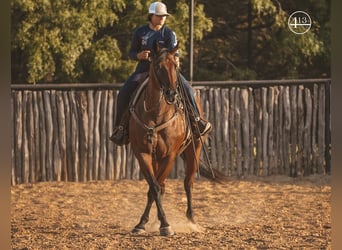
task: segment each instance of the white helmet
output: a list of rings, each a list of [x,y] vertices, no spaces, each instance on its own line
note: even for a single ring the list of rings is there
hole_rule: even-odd
[[[152,14],[160,16],[168,16],[171,14],[167,13],[167,8],[165,4],[161,2],[154,2],[150,5],[149,10],[149,14]]]

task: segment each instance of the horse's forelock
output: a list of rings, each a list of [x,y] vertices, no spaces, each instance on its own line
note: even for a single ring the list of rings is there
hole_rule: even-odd
[[[167,58],[168,50],[165,48],[164,48],[160,50],[157,56],[157,62],[158,64],[165,60]]]

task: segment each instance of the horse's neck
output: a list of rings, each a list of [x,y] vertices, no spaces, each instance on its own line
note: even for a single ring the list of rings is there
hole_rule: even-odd
[[[146,89],[144,101],[145,110],[148,111],[154,109],[159,109],[161,104],[162,98],[162,91],[159,85],[154,76],[155,75],[150,75],[149,81],[146,87]]]
[[[149,113],[149,117],[156,123],[161,123],[171,118],[175,111],[175,109],[174,105],[170,105],[166,103],[162,90],[159,83],[154,74],[150,72],[149,79],[149,81],[146,86],[146,90],[144,98],[144,112]]]
[[[149,73],[149,79],[146,88],[144,104],[145,104],[147,110],[152,109],[160,105],[161,100],[162,96],[162,91],[160,85],[153,69],[153,66],[151,66]]]

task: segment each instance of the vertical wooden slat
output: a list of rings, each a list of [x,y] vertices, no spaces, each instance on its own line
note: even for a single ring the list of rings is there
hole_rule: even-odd
[[[113,180],[115,179],[114,172],[115,174],[114,167],[114,143],[108,139],[110,137],[114,127],[114,114],[113,112],[115,103],[114,100],[114,96],[113,91],[109,91],[108,94],[108,106],[106,115],[108,118],[106,132],[107,130],[106,139],[106,143],[108,150],[108,155],[106,164],[107,166],[107,171],[106,175],[107,175],[109,180]]]
[[[268,90],[267,100],[268,114],[268,136],[267,141],[268,147],[267,145],[268,155],[268,169],[269,167],[268,175],[271,175],[276,173],[276,163],[275,159],[274,138],[274,117],[275,95],[275,88],[273,87],[269,87]]]
[[[127,175],[129,179],[132,179],[133,177],[134,161],[133,162],[134,157],[132,156],[134,156],[133,149],[132,151],[131,147],[127,147],[127,152],[128,156],[127,161]]]
[[[243,175],[242,168],[242,133],[241,122],[240,97],[240,88],[237,88],[235,92],[235,104],[234,102],[235,108],[235,121],[236,141],[236,164],[237,174],[238,176],[242,176]]]
[[[74,153],[72,147],[71,129],[72,127],[71,122],[72,124],[71,111],[69,100],[68,93],[67,91],[63,92],[63,98],[65,110],[65,124],[66,132],[65,130],[66,138],[66,158],[67,164],[66,181],[70,181],[73,180],[73,176],[72,171],[73,160],[72,158]]]
[[[318,125],[317,134],[318,147],[318,174],[325,174],[325,141],[326,143],[325,136],[325,115],[326,117],[325,110],[325,85],[321,84],[320,86],[319,84],[319,89],[318,110]]]
[[[311,139],[312,147],[312,157],[313,167],[312,165],[313,172],[314,174],[318,173],[318,167],[319,169],[318,162],[318,157],[317,138],[317,126],[318,118],[317,120],[318,112],[318,85],[316,84],[314,84],[313,89],[313,111],[312,122],[312,132],[311,136],[312,140]]]
[[[225,89],[222,89],[222,103],[223,101],[222,110],[222,115],[223,121],[222,119],[223,127],[222,125],[223,147],[224,156],[223,167],[223,173],[227,175],[229,175],[229,173],[228,169],[230,165],[230,156],[232,156],[228,153],[230,149],[229,146],[230,137],[229,136],[229,90]]]
[[[298,99],[297,103],[298,115],[297,127],[298,125],[297,142],[298,146],[297,153],[297,171],[296,175],[298,176],[302,176],[304,172],[303,160],[304,142],[303,134],[304,130],[304,115],[303,92],[304,88],[303,85],[299,85],[301,86],[298,86]]]
[[[134,156],[133,158],[133,166],[132,175],[132,179],[137,180],[141,179],[141,177],[140,168],[137,160]],[[183,162],[181,159],[181,162],[180,167],[183,172],[184,170]],[[176,176],[175,176],[174,178],[180,178]],[[181,157],[176,157],[179,158]]]
[[[215,148],[216,154],[215,154],[217,162],[216,164],[217,164],[216,168],[221,171],[223,170],[223,160],[222,160],[224,152],[222,151],[223,147],[222,136],[222,124],[221,119],[222,119],[221,115],[222,111],[221,105],[222,101],[220,91],[220,89],[214,89],[213,94],[213,99],[215,119],[215,128],[213,131],[215,135],[215,139],[216,143]]]
[[[291,172],[290,167],[290,133],[292,120],[291,119],[291,107],[290,100],[289,85],[284,88],[283,100],[284,106],[284,115],[283,136],[283,143],[284,167],[286,175],[289,176]]]
[[[53,127],[53,177],[54,175],[53,180],[60,181],[61,181],[62,164],[61,160],[60,143],[58,127],[59,127],[58,114],[57,108],[56,91],[52,89],[51,94],[51,108]]]
[[[262,174],[261,170],[262,160],[262,111],[261,92],[261,88],[257,88],[254,92],[255,100],[255,132],[256,146],[255,167],[255,174],[258,176]]]
[[[326,82],[325,83],[325,132],[325,173],[327,174],[331,174],[331,116],[330,112],[331,92],[331,82],[330,80]]]
[[[14,128],[15,128],[14,132],[16,136],[15,151],[14,149],[15,159],[15,163],[16,183],[22,183],[22,174],[23,162],[22,158],[23,154],[22,151],[23,123],[22,118],[23,114],[22,109],[22,103],[23,95],[22,97],[23,92],[18,92],[14,94],[15,102],[14,106],[15,108],[15,115]]]
[[[53,123],[52,119],[51,102],[51,95],[50,91],[44,91],[43,93],[44,105],[44,115],[46,127],[46,142],[45,140],[46,146],[46,175],[47,181],[52,181],[54,180],[53,169]]]
[[[177,157],[174,163],[174,165],[171,169],[170,173],[169,174],[169,178],[178,178],[176,177],[177,175],[177,171],[179,166],[178,165],[177,158],[180,158],[178,157]],[[134,167],[132,163],[132,169],[131,167],[132,175],[133,176]],[[133,162],[133,157],[132,160]]]
[[[279,102],[278,109],[278,121],[276,122],[277,134],[278,154],[277,152],[278,160],[278,166],[279,174],[283,175],[284,173],[285,175],[285,161],[284,156],[285,158],[284,151],[284,135],[283,131],[284,123],[284,88],[283,86],[279,86],[279,90],[278,101]]]
[[[118,152],[121,151],[121,147],[119,147],[115,144],[113,142],[113,146],[112,153],[113,151],[114,171],[114,180],[116,180],[120,178],[121,172],[121,154]],[[113,106],[113,124],[115,120],[115,118],[116,103],[117,99],[118,91],[114,91],[113,94],[114,103]],[[113,127],[112,130],[114,127],[113,125]],[[111,134],[110,132],[110,134],[109,137]]]
[[[230,162],[229,171],[229,175],[235,176],[236,174],[236,163],[235,144],[236,146],[235,125],[235,87],[234,87],[230,89],[229,94],[229,129],[230,127],[229,136],[230,140],[229,141],[229,152],[231,161]]]
[[[39,181],[46,181],[46,147],[45,145],[46,141],[45,118],[44,113],[45,115],[44,107],[43,96],[43,92],[39,91],[37,94],[38,108],[40,109],[36,111],[39,112],[39,133],[40,137],[39,140],[40,160],[41,165],[40,166],[40,170]]]
[[[263,87],[262,86],[261,92],[262,118],[262,176],[267,176],[269,172],[268,152],[268,142],[269,120],[269,116],[267,108],[267,92],[268,92],[267,88]]]
[[[121,156],[122,154],[121,152],[123,147],[115,146],[115,156],[116,154],[115,161],[115,180],[121,179],[122,176],[121,171],[122,160]]]
[[[242,152],[241,154],[243,158],[242,160],[243,168],[243,173],[247,175],[249,173],[250,161],[250,147],[249,149],[250,144],[249,139],[250,141],[250,135],[249,131],[250,125],[248,107],[248,102],[249,98],[248,91],[246,88],[242,88],[240,93],[241,117],[241,132],[242,140],[241,138],[242,144]]]
[[[65,107],[64,101],[63,99],[63,95],[62,91],[57,91],[56,94],[56,102],[57,114],[58,128],[55,129],[58,130],[58,138],[60,153],[61,160],[60,179],[64,181],[67,181],[67,169],[68,165],[67,164],[67,157],[66,138],[66,134],[67,126],[66,128]]]
[[[33,117],[32,117],[34,124],[34,135],[35,155],[35,162],[34,169],[35,181],[37,181],[41,180],[41,151],[40,142],[41,132],[39,128],[40,120],[42,115],[40,114],[39,109],[39,103],[37,91],[33,91]]]
[[[285,126],[284,135],[285,133],[285,138],[284,142],[285,152],[286,173],[286,174],[292,177],[292,166],[293,158],[291,146],[292,138],[292,129],[294,121],[293,122],[293,117],[291,108],[293,104],[291,106],[291,102],[293,102],[291,93],[290,92],[290,87],[286,88],[284,104],[285,108],[285,121],[284,119]]]
[[[70,109],[71,131],[71,143],[72,165],[70,166],[72,170],[72,180],[76,181],[77,183],[80,179],[79,172],[80,167],[79,154],[79,123],[77,105],[75,96],[75,92],[76,91],[72,90],[68,93]]]
[[[255,173],[255,160],[254,149],[255,145],[254,141],[255,137],[255,115],[254,104],[255,106],[254,99],[254,93],[253,88],[248,88],[248,96],[249,96],[248,101],[248,105],[249,125],[249,161],[250,167],[249,165],[249,170],[248,174],[250,175],[254,175]]]
[[[279,107],[280,103],[280,99],[279,97],[280,93],[279,86],[275,86],[277,87],[274,87],[274,110],[273,108],[274,113],[273,118],[274,116],[273,123],[273,137],[274,135],[273,142],[273,157],[271,161],[272,168],[273,170],[273,174],[280,174],[282,166],[281,167],[280,159],[281,155],[279,154],[280,150],[280,126],[281,126],[279,122],[280,120],[280,111]]]
[[[94,139],[93,146],[94,154],[93,152],[94,158],[93,177],[94,181],[99,179],[98,173],[99,175],[99,169],[100,149],[100,114],[101,96],[101,92],[96,90],[95,94],[94,107],[95,107],[94,112]]]
[[[30,161],[29,163],[30,155],[28,144],[28,128],[29,126],[27,121],[29,120],[28,109],[28,91],[24,91],[23,100],[23,110],[22,108],[23,116],[23,120],[22,118],[23,125],[22,150],[23,148],[22,154],[23,152],[23,162],[22,175],[23,183],[28,183],[29,181],[29,169]]]
[[[185,171],[185,167],[183,159],[181,157],[177,157],[176,160],[177,167],[177,171],[175,171],[174,176],[174,178],[182,178],[184,175]]]
[[[15,116],[16,112],[15,105],[16,101],[15,96],[15,91],[11,91],[11,123],[12,127],[11,136],[11,146],[12,144],[11,153],[11,185],[15,185],[17,184],[16,177],[16,158],[15,160],[16,153],[15,148],[16,150],[16,140],[17,136],[16,132],[17,132],[14,128],[16,127],[16,123]]]
[[[297,145],[298,147],[297,140],[297,131],[298,127],[297,120],[297,86],[292,86],[290,87],[291,99],[291,103],[290,101],[291,107],[291,121],[292,119],[291,128],[291,136],[290,140],[291,150],[291,162],[290,166],[291,170],[291,176],[296,176],[297,168],[296,170],[297,164]]]
[[[123,146],[122,148],[123,150],[121,152],[121,175],[120,179],[124,179],[128,178],[127,173],[127,167],[126,169],[127,163],[127,146]]]
[[[218,167],[218,162],[216,153],[217,147],[217,141],[216,130],[217,132],[216,125],[217,127],[215,116],[215,105],[211,105],[210,107],[209,105],[210,111],[210,119],[213,123],[214,124],[214,128],[212,133],[211,142],[210,154],[211,160],[212,165],[216,168]],[[209,92],[209,103],[213,104],[215,102],[214,97],[214,89],[210,89]]]
[[[209,119],[210,122],[213,122],[211,116],[210,110],[210,106],[209,99],[207,98],[209,90],[208,91],[207,89],[203,91],[203,95],[201,95],[201,101],[203,109],[203,114],[206,119]],[[212,135],[208,136],[207,140],[205,140],[204,146],[204,150],[207,150],[208,154],[209,155],[211,151],[212,147],[211,143],[212,139]],[[181,163],[179,169],[179,176],[181,173],[184,177],[184,163]],[[209,157],[209,159],[211,165],[212,161]],[[202,154],[202,158],[204,157]]]
[[[311,174],[312,172],[311,168],[312,168],[312,149],[311,145],[312,121],[312,100],[311,93],[309,88],[305,88],[304,92],[305,94],[305,108],[306,106],[305,113],[305,117],[304,134],[303,139],[304,137],[303,146],[304,150],[303,154],[304,174],[305,176]]]
[[[89,128],[88,115],[88,105],[86,92],[82,91],[78,91],[76,96],[78,105],[77,108],[78,106],[79,113],[78,111],[79,117],[78,115],[80,126],[79,125],[79,130],[80,158],[80,174],[79,176],[81,181],[85,181],[88,180],[87,177],[88,162],[89,142],[89,136],[88,132]]]
[[[106,170],[107,164],[106,166],[107,150],[106,144],[107,138],[107,133],[106,126],[107,118],[106,114],[108,99],[108,93],[107,95],[108,90],[104,90],[102,91],[101,92],[101,96],[100,117],[100,125],[99,123],[100,129],[100,143],[98,146],[100,149],[99,170],[99,179],[101,180],[105,180],[106,178]]]
[[[36,160],[36,156],[35,135],[34,122],[33,101],[33,92],[28,90],[27,95],[27,121],[26,119],[27,125],[27,136],[28,142],[29,162],[29,174],[28,179],[29,177],[29,182],[32,183],[36,181],[35,170]]]
[[[89,123],[88,130],[88,155],[87,162],[88,160],[87,167],[88,165],[87,172],[87,179],[90,180],[94,180],[93,172],[94,164],[94,150],[95,152],[94,145],[94,132],[95,118],[94,95],[94,91],[90,89],[87,93],[88,109],[87,111],[89,115],[88,118],[88,125]]]

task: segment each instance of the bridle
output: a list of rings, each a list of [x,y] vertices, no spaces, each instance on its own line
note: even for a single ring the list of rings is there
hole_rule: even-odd
[[[168,49],[164,48],[160,50],[160,52],[156,56],[154,60],[152,60],[154,74],[160,86],[162,92],[165,99],[168,104],[174,104],[177,102],[178,90],[177,92],[178,86],[178,73],[176,61],[169,59],[171,62],[167,63],[168,69],[166,67],[164,61],[168,59]],[[174,70],[176,75],[174,80],[172,78],[171,73],[168,71],[172,71],[170,70]],[[174,83],[170,82],[173,80],[175,81]],[[174,69],[170,68],[174,66]],[[168,65],[171,64],[172,62],[172,65]]]

